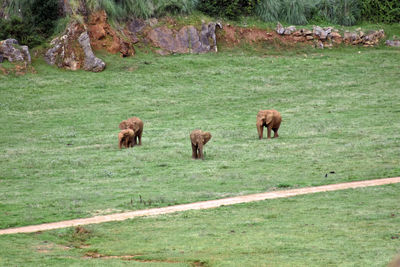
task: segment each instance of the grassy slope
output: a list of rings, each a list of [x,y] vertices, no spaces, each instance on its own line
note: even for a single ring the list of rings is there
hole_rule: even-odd
[[[218,54],[168,56],[140,55],[122,60],[117,57],[104,55],[109,67],[104,73],[72,72],[55,69],[40,62],[34,63],[38,73],[21,77],[2,77],[0,85],[0,170],[0,228],[82,217],[118,210],[139,209],[272,190],[277,187],[299,187],[373,178],[396,176],[400,174],[400,87],[399,50],[383,48],[379,49],[312,50],[308,54],[273,56],[226,51]],[[118,123],[132,115],[139,116],[144,122],[143,146],[127,150],[117,150]],[[254,118],[259,109],[274,108],[280,111],[283,117],[279,139],[258,141]],[[195,128],[211,131],[213,137],[205,148],[205,161],[192,161],[188,134]],[[336,171],[335,175],[324,176],[328,171]],[[139,194],[147,203],[139,203]]]
[[[76,234],[73,229],[65,229],[37,234],[26,234],[7,236],[0,236],[0,265],[5,266],[17,265],[22,266],[124,266],[128,265],[161,266],[385,266],[400,250],[400,221],[399,196],[400,184],[316,194],[237,205],[202,211],[193,211],[152,218],[142,218],[120,222],[89,226],[84,227],[90,232],[86,234]],[[87,259],[84,255],[100,255],[107,256],[136,255],[135,260],[128,261],[121,259]],[[12,242],[13,250],[6,249]],[[201,261],[204,265],[193,265]],[[153,261],[144,264],[143,260]]]

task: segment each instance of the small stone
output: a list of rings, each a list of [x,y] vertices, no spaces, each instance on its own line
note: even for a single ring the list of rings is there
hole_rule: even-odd
[[[277,24],[276,31],[278,34],[283,35],[285,31],[285,28],[282,26],[283,25],[278,22]]]
[[[387,46],[398,47],[400,47],[400,40],[387,40],[385,43]]]

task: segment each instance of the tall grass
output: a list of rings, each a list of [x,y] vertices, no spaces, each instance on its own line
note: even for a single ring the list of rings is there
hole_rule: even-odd
[[[296,24],[298,25],[305,24],[311,20],[317,21],[322,20],[328,22],[348,26],[353,25],[360,19],[360,8],[357,0],[321,0],[317,1],[311,0],[260,0],[255,10],[256,15],[263,20],[268,22],[281,21],[292,24]]]
[[[258,17],[260,17],[263,21],[270,22],[274,22],[278,20],[279,20],[279,13],[281,6],[281,2],[276,0],[261,0],[256,7],[255,12]]]
[[[195,0],[118,0],[87,0],[85,8],[90,12],[93,12],[99,10],[105,10],[107,14],[111,19],[120,20],[124,20],[132,17],[136,17],[146,19],[156,16],[162,16],[168,14],[190,14],[195,9],[197,1]],[[81,3],[79,0],[70,0],[71,6],[74,11],[79,11]],[[80,12],[74,12],[78,14]]]

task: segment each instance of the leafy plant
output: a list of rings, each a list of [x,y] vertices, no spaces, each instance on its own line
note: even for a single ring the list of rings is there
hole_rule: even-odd
[[[198,9],[208,15],[216,17],[227,17],[225,18],[236,20],[242,15],[248,15],[253,13],[256,6],[257,0],[200,0],[198,4]]]
[[[361,17],[365,20],[371,22],[396,23],[400,23],[400,1],[392,1],[370,0],[360,0]]]

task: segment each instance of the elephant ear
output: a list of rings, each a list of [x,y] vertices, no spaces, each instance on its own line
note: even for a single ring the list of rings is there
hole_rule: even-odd
[[[266,115],[266,125],[268,125],[272,122],[273,118],[273,113],[272,112],[268,112]]]
[[[121,130],[128,129],[128,126],[126,121],[122,121],[119,125],[119,127]]]

